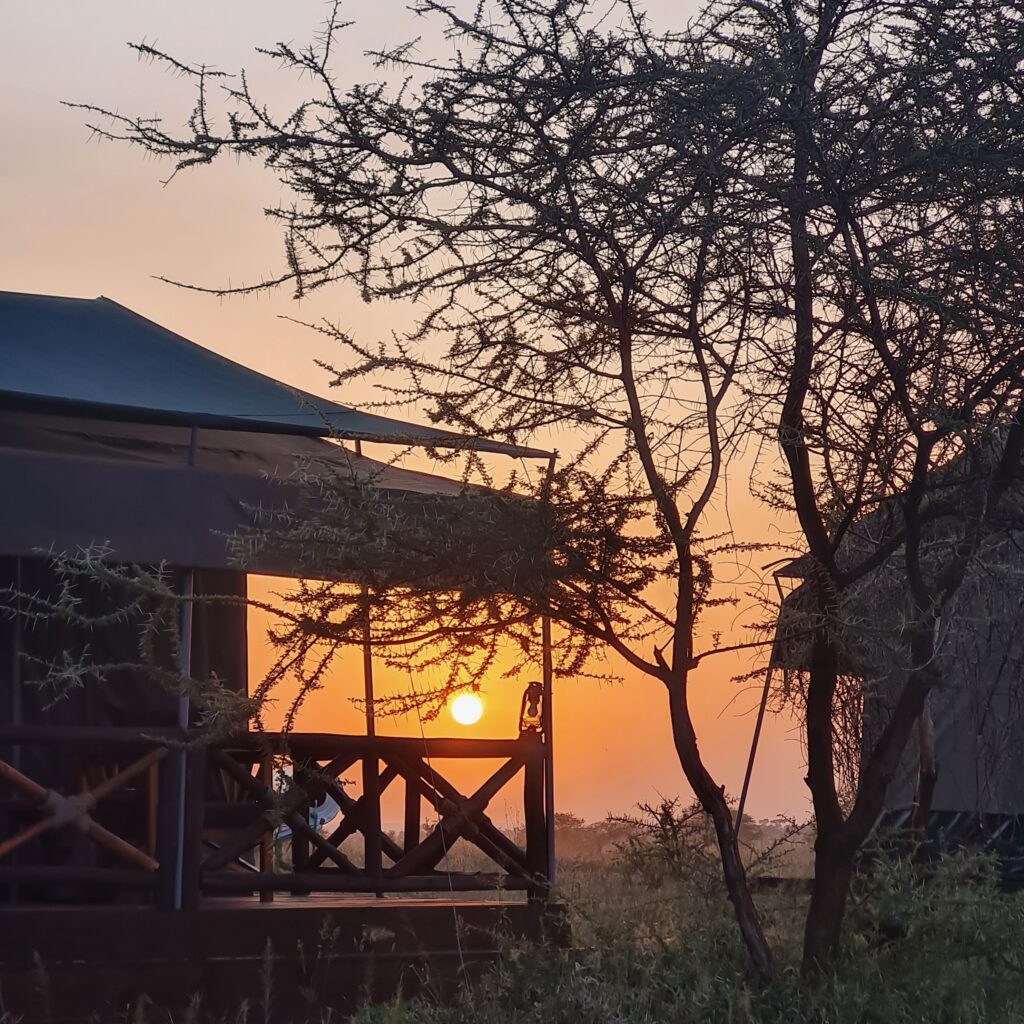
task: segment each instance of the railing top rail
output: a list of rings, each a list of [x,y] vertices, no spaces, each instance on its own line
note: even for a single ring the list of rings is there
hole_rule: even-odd
[[[213,737],[201,730],[153,727],[45,726],[0,726],[0,743],[51,745],[75,745],[145,747],[183,744],[211,739],[214,746],[227,751],[283,754],[314,759],[334,757],[346,753],[359,757],[376,755],[381,756],[449,758],[496,758],[518,756],[539,752],[542,746],[539,736],[529,733],[517,738],[495,739],[456,737],[397,737],[298,732],[249,732]]]

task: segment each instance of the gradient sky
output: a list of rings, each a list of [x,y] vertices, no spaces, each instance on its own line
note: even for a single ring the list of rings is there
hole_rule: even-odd
[[[135,58],[126,42],[149,41],[181,58],[230,70],[249,67],[258,92],[284,107],[302,95],[301,84],[272,71],[252,50],[282,40],[307,41],[327,13],[323,0],[174,0],[52,0],[48,4],[0,3],[0,289],[90,297],[103,294],[215,351],[313,392],[327,393],[327,377],[313,359],[336,360],[331,344],[280,316],[336,320],[366,341],[404,320],[401,311],[383,304],[368,306],[341,286],[296,305],[285,291],[257,298],[219,300],[155,281],[155,274],[212,285],[249,282],[281,267],[280,235],[260,211],[283,199],[281,187],[261,169],[228,162],[161,184],[169,168],[127,148],[90,139],[84,113],[60,106],[62,100],[89,102],[138,114],[161,114],[172,124],[181,123],[191,107],[187,84]],[[671,746],[664,696],[657,683],[627,677],[622,685],[561,682],[556,693],[557,805],[591,820],[664,796],[689,794]],[[702,748],[711,768],[732,793],[739,792],[759,694],[729,682],[742,660],[710,659],[695,680],[695,704]],[[807,813],[799,740],[791,722],[771,721],[762,742],[748,809],[757,816]],[[353,0],[344,11],[357,24],[346,33],[336,66],[341,76],[354,81],[373,77],[364,50],[422,35],[427,27],[397,0]],[[299,727],[357,729],[359,717],[346,700],[362,686],[355,672],[340,673],[333,688],[310,701]],[[512,735],[522,688],[498,681],[488,696],[487,715],[471,735]],[[757,535],[753,525],[770,520],[744,497],[745,480],[734,479],[732,518],[745,540]],[[662,1],[648,6],[657,24],[685,16],[691,5]],[[260,622],[253,621],[253,670],[266,661],[259,645]],[[355,388],[329,396],[356,406],[368,397]],[[736,612],[721,613],[715,627],[730,630]],[[392,731],[418,731],[418,722],[396,722]]]

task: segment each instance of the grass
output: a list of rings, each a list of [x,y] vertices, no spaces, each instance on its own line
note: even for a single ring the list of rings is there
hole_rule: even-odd
[[[730,912],[717,884],[703,870],[650,877],[648,864],[627,856],[612,864],[578,864],[566,873],[562,891],[572,914],[575,942],[566,950],[510,946],[490,976],[447,1005],[421,1000],[366,1008],[357,1015],[358,1024],[726,1024],[781,1024],[785,1022],[820,1022],[824,1024],[956,1024],[1024,1021],[1024,901],[1000,893],[992,865],[975,857],[948,858],[926,872],[906,861],[879,859],[870,878],[859,880],[852,900],[841,958],[832,975],[812,984],[802,981],[797,966],[805,897],[798,888],[774,890],[759,898],[776,953],[776,977],[770,985],[758,985],[749,977]]]
[[[425,997],[362,1007],[353,1024],[797,1024],[969,1024],[985,1022],[1024,1022],[1024,897],[1000,892],[995,864],[983,857],[950,856],[926,868],[881,852],[853,887],[840,957],[832,974],[810,983],[801,978],[798,965],[807,887],[787,884],[758,892],[758,902],[777,959],[774,979],[766,986],[751,979],[701,816],[664,804],[609,839],[608,829],[563,820],[564,850],[578,854],[561,862],[558,898],[568,907],[573,943],[566,950],[507,942],[494,969],[447,1002]],[[802,830],[779,843],[779,829],[763,829],[748,856],[752,873],[795,874],[806,864],[809,836]],[[206,1024],[199,1000],[193,1010],[177,1017],[142,1003],[121,1018],[124,1024]],[[273,982],[269,958],[263,994],[254,991],[248,1009],[240,1007],[235,1023],[270,1024]],[[319,1004],[313,992],[297,1024],[334,1024],[342,1019],[336,1011]],[[0,1024],[14,1023],[0,1003]]]

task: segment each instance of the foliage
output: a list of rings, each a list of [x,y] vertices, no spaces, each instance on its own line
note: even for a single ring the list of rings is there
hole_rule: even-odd
[[[141,678],[173,696],[189,698],[195,723],[215,735],[244,728],[260,703],[226,685],[213,674],[200,678],[184,670],[181,625],[184,604],[180,574],[166,566],[118,565],[106,544],[68,553],[51,553],[48,564],[50,586],[28,591],[14,584],[0,588],[0,617],[20,620],[22,629],[43,631],[52,625],[62,649],[52,660],[24,654],[24,675],[39,692],[43,709],[49,710],[59,701],[99,680],[117,679],[131,687]],[[123,651],[117,660],[111,660],[110,645],[102,642],[103,631],[110,627],[127,627],[137,643],[134,657]],[[239,603],[239,597],[207,595],[202,600]]]
[[[655,805],[643,803],[638,806],[639,814],[609,818],[609,822],[619,825],[624,831],[617,845],[617,861],[622,868],[633,873],[651,888],[660,888],[673,878],[686,878],[689,884],[715,885],[720,876],[715,832],[698,801],[681,808],[678,798],[663,798]],[[757,821],[744,816],[740,829],[740,845],[748,875],[754,878],[762,876],[807,878],[812,870],[806,843],[812,822],[799,823],[785,818]]]

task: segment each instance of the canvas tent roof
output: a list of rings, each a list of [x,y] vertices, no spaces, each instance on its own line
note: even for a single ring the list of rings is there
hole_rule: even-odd
[[[466,437],[437,428],[415,425],[343,406],[290,387],[218,355],[162,327],[107,298],[87,299],[0,292],[0,407],[132,421],[348,438],[480,451],[526,458],[547,457],[548,453],[488,439]]]
[[[394,467],[346,450],[339,444],[319,438],[256,432],[200,429],[190,465],[191,428],[160,424],[138,424],[7,410],[0,412],[0,478],[12,482],[5,501],[0,502],[0,555],[32,557],[48,550],[72,552],[92,545],[109,544],[118,560],[213,569],[237,568],[226,539],[252,526],[254,507],[269,510],[284,506],[289,498],[287,484],[301,465],[310,461],[373,481],[373,485],[406,502],[441,496],[456,498],[467,493],[463,484],[445,477]],[[299,569],[282,561],[280,553],[267,549],[244,567],[249,572],[292,575]]]

